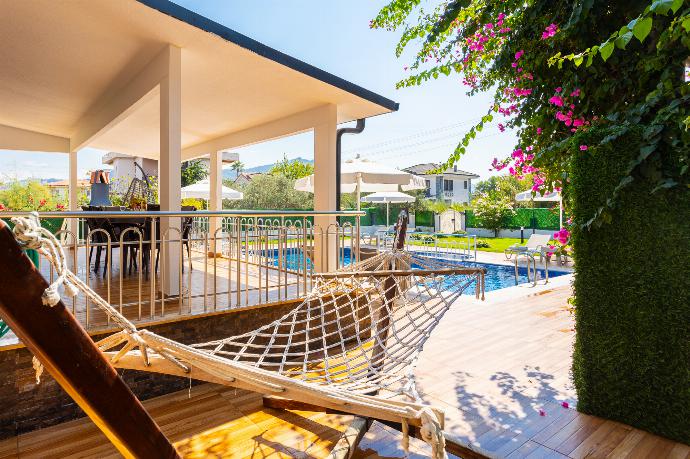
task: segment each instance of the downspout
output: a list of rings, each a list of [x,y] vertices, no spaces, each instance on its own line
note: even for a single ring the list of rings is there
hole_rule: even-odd
[[[357,122],[355,128],[347,127],[338,129],[336,133],[336,207],[335,205],[337,211],[341,210],[341,160],[342,136],[345,134],[359,134],[365,129],[365,118],[357,119]]]

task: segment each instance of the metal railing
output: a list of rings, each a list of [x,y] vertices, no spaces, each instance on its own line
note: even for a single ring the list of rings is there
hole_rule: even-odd
[[[133,321],[147,322],[174,317],[302,299],[312,285],[312,274],[318,270],[332,270],[359,259],[359,223],[362,212],[242,211],[146,212],[124,211],[91,211],[87,212],[40,212],[39,219],[65,218],[63,227],[54,233],[65,249],[69,267],[88,285]],[[109,320],[81,295],[65,303],[87,329],[109,328]],[[38,268],[50,282],[56,275],[49,262],[41,257]],[[336,216],[354,216],[355,224],[338,225]],[[8,222],[12,216],[27,215],[27,212],[3,212],[0,217]],[[326,228],[319,225],[325,218]]]
[[[415,231],[407,234],[405,245],[405,250],[419,252],[439,258],[444,258],[462,260],[477,260],[477,236],[472,234],[456,234],[436,233]],[[369,237],[369,239],[363,238],[363,242],[369,245],[375,246],[378,250],[391,249],[394,238],[394,232],[383,230]]]

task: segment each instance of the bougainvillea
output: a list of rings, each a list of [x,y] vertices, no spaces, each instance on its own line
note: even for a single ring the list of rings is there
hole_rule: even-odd
[[[519,178],[529,174],[533,177],[532,191],[540,193],[563,189],[567,201],[568,168],[572,158],[624,135],[633,127],[646,126],[638,159],[629,165],[629,172],[606,203],[585,225],[598,224],[607,219],[607,207],[615,207],[617,195],[634,180],[635,173],[642,170],[657,177],[659,189],[688,185],[690,100],[686,63],[690,48],[690,9],[684,0],[570,1],[556,2],[544,0],[459,0],[440,2],[429,11],[419,0],[392,0],[371,23],[371,27],[403,31],[396,52],[399,57],[413,43],[418,46],[413,61],[405,67],[409,75],[397,84],[399,88],[418,85],[444,75],[458,74],[469,95],[485,91],[493,91],[493,102],[480,122],[469,130],[441,168],[446,168],[457,162],[477,133],[496,120],[499,133],[511,128],[518,130],[518,143],[512,152],[497,152],[491,164],[497,170],[507,169],[509,173]]]

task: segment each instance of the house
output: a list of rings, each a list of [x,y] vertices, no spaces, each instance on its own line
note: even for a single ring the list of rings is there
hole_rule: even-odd
[[[458,169],[456,165],[441,174],[429,173],[437,169],[442,165],[435,163],[422,163],[403,169],[405,171],[423,177],[426,182],[426,192],[425,197],[433,199],[442,199],[451,204],[466,204],[471,201],[472,191],[471,179],[478,179],[480,175]]]
[[[67,199],[68,195],[69,185],[69,180],[60,180],[56,181],[53,181],[45,184],[49,189],[54,196],[59,199]],[[90,194],[90,184],[89,180],[85,179],[78,179],[78,187],[81,192],[85,192],[88,198]]]
[[[158,160],[114,152],[109,152],[102,157],[102,164],[112,166],[110,175],[111,183],[111,190],[117,192],[122,193],[126,192],[132,179],[136,177],[142,178],[142,170],[150,177],[158,177]],[[239,160],[239,154],[235,152],[222,152],[222,165],[227,165]],[[209,174],[211,169],[210,158],[206,157],[195,159],[201,162]]]
[[[242,187],[247,185],[252,181],[254,177],[263,174],[259,172],[255,172],[257,173],[241,173],[233,180],[233,184],[237,186],[238,187]]]

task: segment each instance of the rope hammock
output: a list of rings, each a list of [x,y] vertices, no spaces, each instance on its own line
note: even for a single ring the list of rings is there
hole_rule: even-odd
[[[433,458],[445,457],[442,410],[421,404],[415,386],[413,371],[424,344],[445,313],[464,291],[474,285],[476,297],[483,296],[484,269],[445,266],[437,260],[400,250],[386,251],[332,273],[314,274],[314,287],[299,305],[282,317],[248,333],[207,342],[185,345],[143,329],[139,329],[67,268],[62,247],[52,234],[40,227],[37,216],[13,218],[15,237],[26,246],[38,250],[52,263],[59,277],[44,293],[43,303],[52,307],[60,301],[59,289],[62,285],[66,295],[73,296],[80,291],[109,317],[120,331],[98,342],[97,346],[109,356],[113,365],[207,380],[369,417],[400,422],[403,427],[403,445],[407,450],[408,424],[419,426],[422,438],[432,446]],[[38,379],[41,371],[40,363],[35,359]],[[399,395],[406,395],[411,401],[401,401]]]

